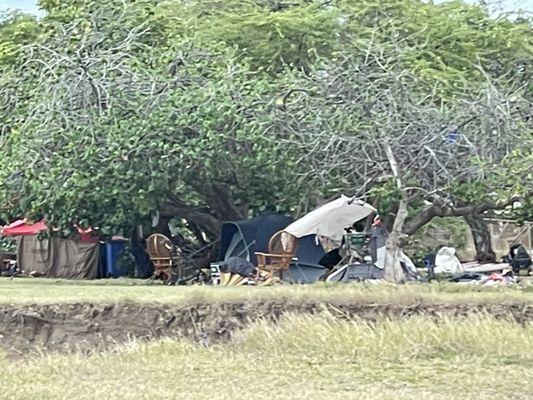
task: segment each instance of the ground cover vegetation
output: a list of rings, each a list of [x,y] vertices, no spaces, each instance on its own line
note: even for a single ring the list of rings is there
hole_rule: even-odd
[[[282,398],[384,399],[400,395],[404,398],[453,399],[527,399],[532,389],[529,377],[533,360],[532,323],[533,293],[529,284],[512,287],[477,288],[447,284],[376,285],[364,284],[340,285],[282,285],[274,287],[171,287],[133,279],[86,281],[21,278],[2,278],[0,306],[0,374],[11,378],[3,380],[0,399],[67,398],[71,399],[108,398],[231,399],[245,396],[253,399]]]
[[[168,339],[147,344],[133,341],[112,351],[90,355],[72,354],[58,354],[34,355],[23,361],[14,362],[0,358],[0,372],[10,378],[3,381],[0,397],[22,399],[47,398],[90,399],[95,398],[148,399],[152,398],[171,399],[232,399],[245,397],[255,399],[287,398],[334,399],[386,399],[399,396],[406,399],[527,399],[533,390],[530,377],[533,349],[531,324],[522,325],[484,315],[464,318],[432,320],[425,317],[413,317],[402,320],[383,320],[373,323],[356,319],[348,321],[323,314],[314,316],[286,315],[277,325],[259,322],[236,335],[229,343],[207,347],[190,341]]]
[[[225,287],[214,290],[209,286],[196,286],[175,288],[148,281],[124,278],[116,279],[105,279],[94,281],[77,281],[58,279],[20,279],[0,278],[0,289],[4,295],[0,297],[0,304],[27,304],[88,303],[113,303],[118,302],[151,303],[182,305],[201,303],[243,302],[284,301],[301,301],[332,302],[392,304],[412,305],[417,303],[448,304],[493,304],[518,302],[529,304],[533,303],[533,287],[529,284],[511,287],[471,287],[447,283],[427,285],[422,284],[398,285],[355,285],[333,284],[297,285],[285,285],[258,288],[252,287]]]

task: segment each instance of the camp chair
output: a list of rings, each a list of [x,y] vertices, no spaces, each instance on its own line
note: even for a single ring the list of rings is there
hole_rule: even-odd
[[[255,252],[257,260],[257,274],[256,281],[261,281],[265,284],[271,284],[275,279],[275,274],[279,274],[279,280],[281,281],[283,277],[283,271],[288,270],[292,259],[296,253],[298,245],[298,239],[285,231],[279,231],[270,238],[268,246],[268,253]]]
[[[184,265],[183,256],[181,250],[174,245],[169,238],[161,234],[153,234],[147,238],[147,251],[150,259],[154,266],[155,271],[154,272],[153,279],[161,277],[160,278],[166,283],[170,282],[172,277],[177,275],[178,282],[183,279],[184,269]]]

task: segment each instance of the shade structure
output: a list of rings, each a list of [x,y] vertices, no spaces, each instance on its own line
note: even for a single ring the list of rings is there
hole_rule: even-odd
[[[29,272],[31,271],[47,277],[75,279],[92,279],[98,277],[99,273],[100,247],[97,237],[92,236],[92,229],[85,230],[76,227],[81,238],[66,238],[46,235],[40,238],[39,232],[47,231],[47,225],[45,220],[35,223],[29,223],[27,219],[22,219],[5,226],[1,231],[2,236],[17,238],[17,262],[19,269]]]
[[[29,223],[25,220],[18,220],[4,227],[1,231],[1,236],[21,236],[34,235],[38,233],[47,229],[46,223],[43,221],[33,224]]]
[[[363,219],[372,213],[376,211],[376,209],[364,202],[353,197],[348,197],[342,194],[341,197],[318,208],[307,214],[284,229],[287,232],[296,237],[301,237],[314,234],[315,235],[327,237],[337,241],[342,240],[345,229],[351,227],[354,223]]]
[[[46,221],[42,220],[36,223],[28,223],[27,219],[21,219],[3,227],[0,231],[0,235],[6,237],[29,236],[38,234],[48,229]],[[98,243],[99,239],[93,228],[83,229],[74,224],[74,227],[80,236],[80,241],[86,243]],[[57,231],[57,229],[52,229],[53,231]]]

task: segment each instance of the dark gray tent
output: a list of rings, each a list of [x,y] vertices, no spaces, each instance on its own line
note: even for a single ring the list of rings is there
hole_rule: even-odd
[[[226,222],[223,226],[221,232],[221,241],[219,257],[219,261],[225,261],[232,257],[239,257],[247,260],[257,266],[257,262],[254,252],[268,252],[268,242],[273,234],[283,229],[293,221],[290,217],[279,215],[268,215],[246,220]],[[293,282],[309,283],[317,281],[327,270],[317,263],[324,254],[324,251],[314,235],[309,235],[299,239],[298,251],[296,255],[297,261],[292,263],[289,272],[284,279]]]

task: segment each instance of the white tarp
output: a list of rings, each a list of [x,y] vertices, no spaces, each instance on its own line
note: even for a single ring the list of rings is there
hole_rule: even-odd
[[[458,259],[455,255],[456,251],[454,247],[442,247],[436,254],[435,262],[435,266],[434,273],[441,273],[456,274],[464,271],[463,267]]]
[[[381,247],[377,248],[376,255],[375,266],[381,269],[384,269],[385,265],[386,249],[385,245]],[[415,264],[412,261],[402,250],[400,253],[400,261],[403,262],[408,269],[413,272],[417,271]]]
[[[341,195],[341,197],[318,208],[312,211],[288,226],[283,230],[296,237],[301,237],[313,234],[330,238],[334,240],[340,241],[345,233],[345,228],[351,227],[354,223],[365,218],[376,210],[368,204],[352,197]]]

